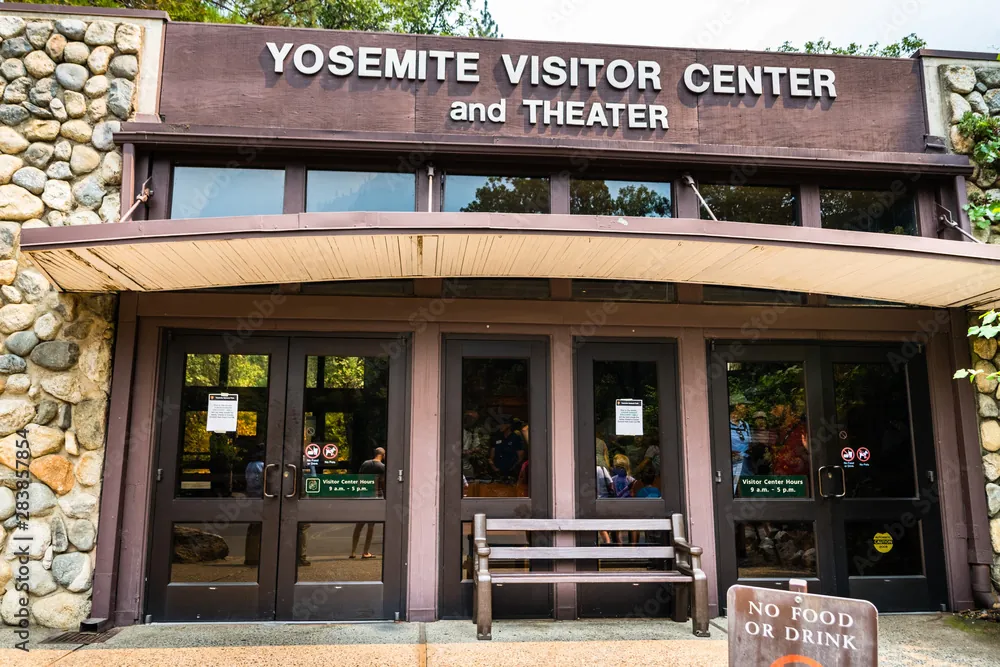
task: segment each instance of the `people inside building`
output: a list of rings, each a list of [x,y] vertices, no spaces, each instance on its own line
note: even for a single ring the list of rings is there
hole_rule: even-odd
[[[739,494],[739,480],[742,476],[751,474],[751,467],[748,458],[748,453],[750,445],[750,427],[746,420],[749,410],[745,403],[740,403],[732,407],[730,414],[730,435],[733,484],[734,497]]]
[[[359,475],[376,475],[376,495],[379,499],[384,497],[386,468],[385,464],[386,450],[381,447],[376,447],[373,458],[363,462],[359,469]],[[360,522],[355,525],[352,537],[352,544],[349,558],[355,559],[360,536],[363,528],[367,525],[364,547],[362,554],[363,559],[376,558],[370,551],[373,537],[375,523]]]

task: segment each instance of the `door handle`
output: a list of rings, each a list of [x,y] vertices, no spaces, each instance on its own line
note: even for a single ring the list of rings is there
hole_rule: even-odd
[[[819,493],[821,497],[828,498],[840,498],[846,496],[846,476],[843,467],[835,465],[823,466],[817,470],[817,480]],[[830,469],[835,469],[839,470],[841,478],[841,493],[835,494],[828,494],[823,491],[823,481],[824,471],[829,470]]]
[[[277,497],[276,494],[268,493],[268,472],[271,467],[276,467],[280,464],[273,463],[265,465],[263,472],[263,478],[262,493],[265,498],[273,498]]]
[[[297,494],[297,476],[298,470],[296,465],[292,464],[286,464],[286,468],[291,468],[292,473],[293,485],[292,491],[284,496],[286,498],[294,498]]]

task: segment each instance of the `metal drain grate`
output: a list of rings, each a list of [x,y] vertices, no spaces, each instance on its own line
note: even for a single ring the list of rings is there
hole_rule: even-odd
[[[107,631],[98,633],[82,632],[67,632],[42,640],[41,644],[88,644],[104,643],[120,631],[120,628],[113,628]]]

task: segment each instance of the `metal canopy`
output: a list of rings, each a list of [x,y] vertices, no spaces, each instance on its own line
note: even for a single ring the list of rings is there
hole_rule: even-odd
[[[821,229],[682,219],[622,218],[588,216],[446,213],[314,213],[304,214],[142,222],[23,230],[21,249],[60,288],[67,291],[165,291],[223,286],[366,279],[465,277],[542,278],[580,278],[698,283],[808,292],[936,307],[989,307],[1000,303],[1000,246],[924,238]]]

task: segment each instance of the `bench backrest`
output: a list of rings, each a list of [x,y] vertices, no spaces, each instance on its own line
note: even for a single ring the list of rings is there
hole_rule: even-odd
[[[675,538],[685,539],[683,515],[675,514],[668,519],[489,519],[483,514],[475,514],[473,524],[474,539],[488,545],[488,532],[494,531],[555,532],[636,531],[653,531],[672,532]],[[674,559],[674,547],[665,545],[637,546],[604,545],[599,546],[520,547],[490,546],[490,557],[496,559],[542,560],[575,559]]]

